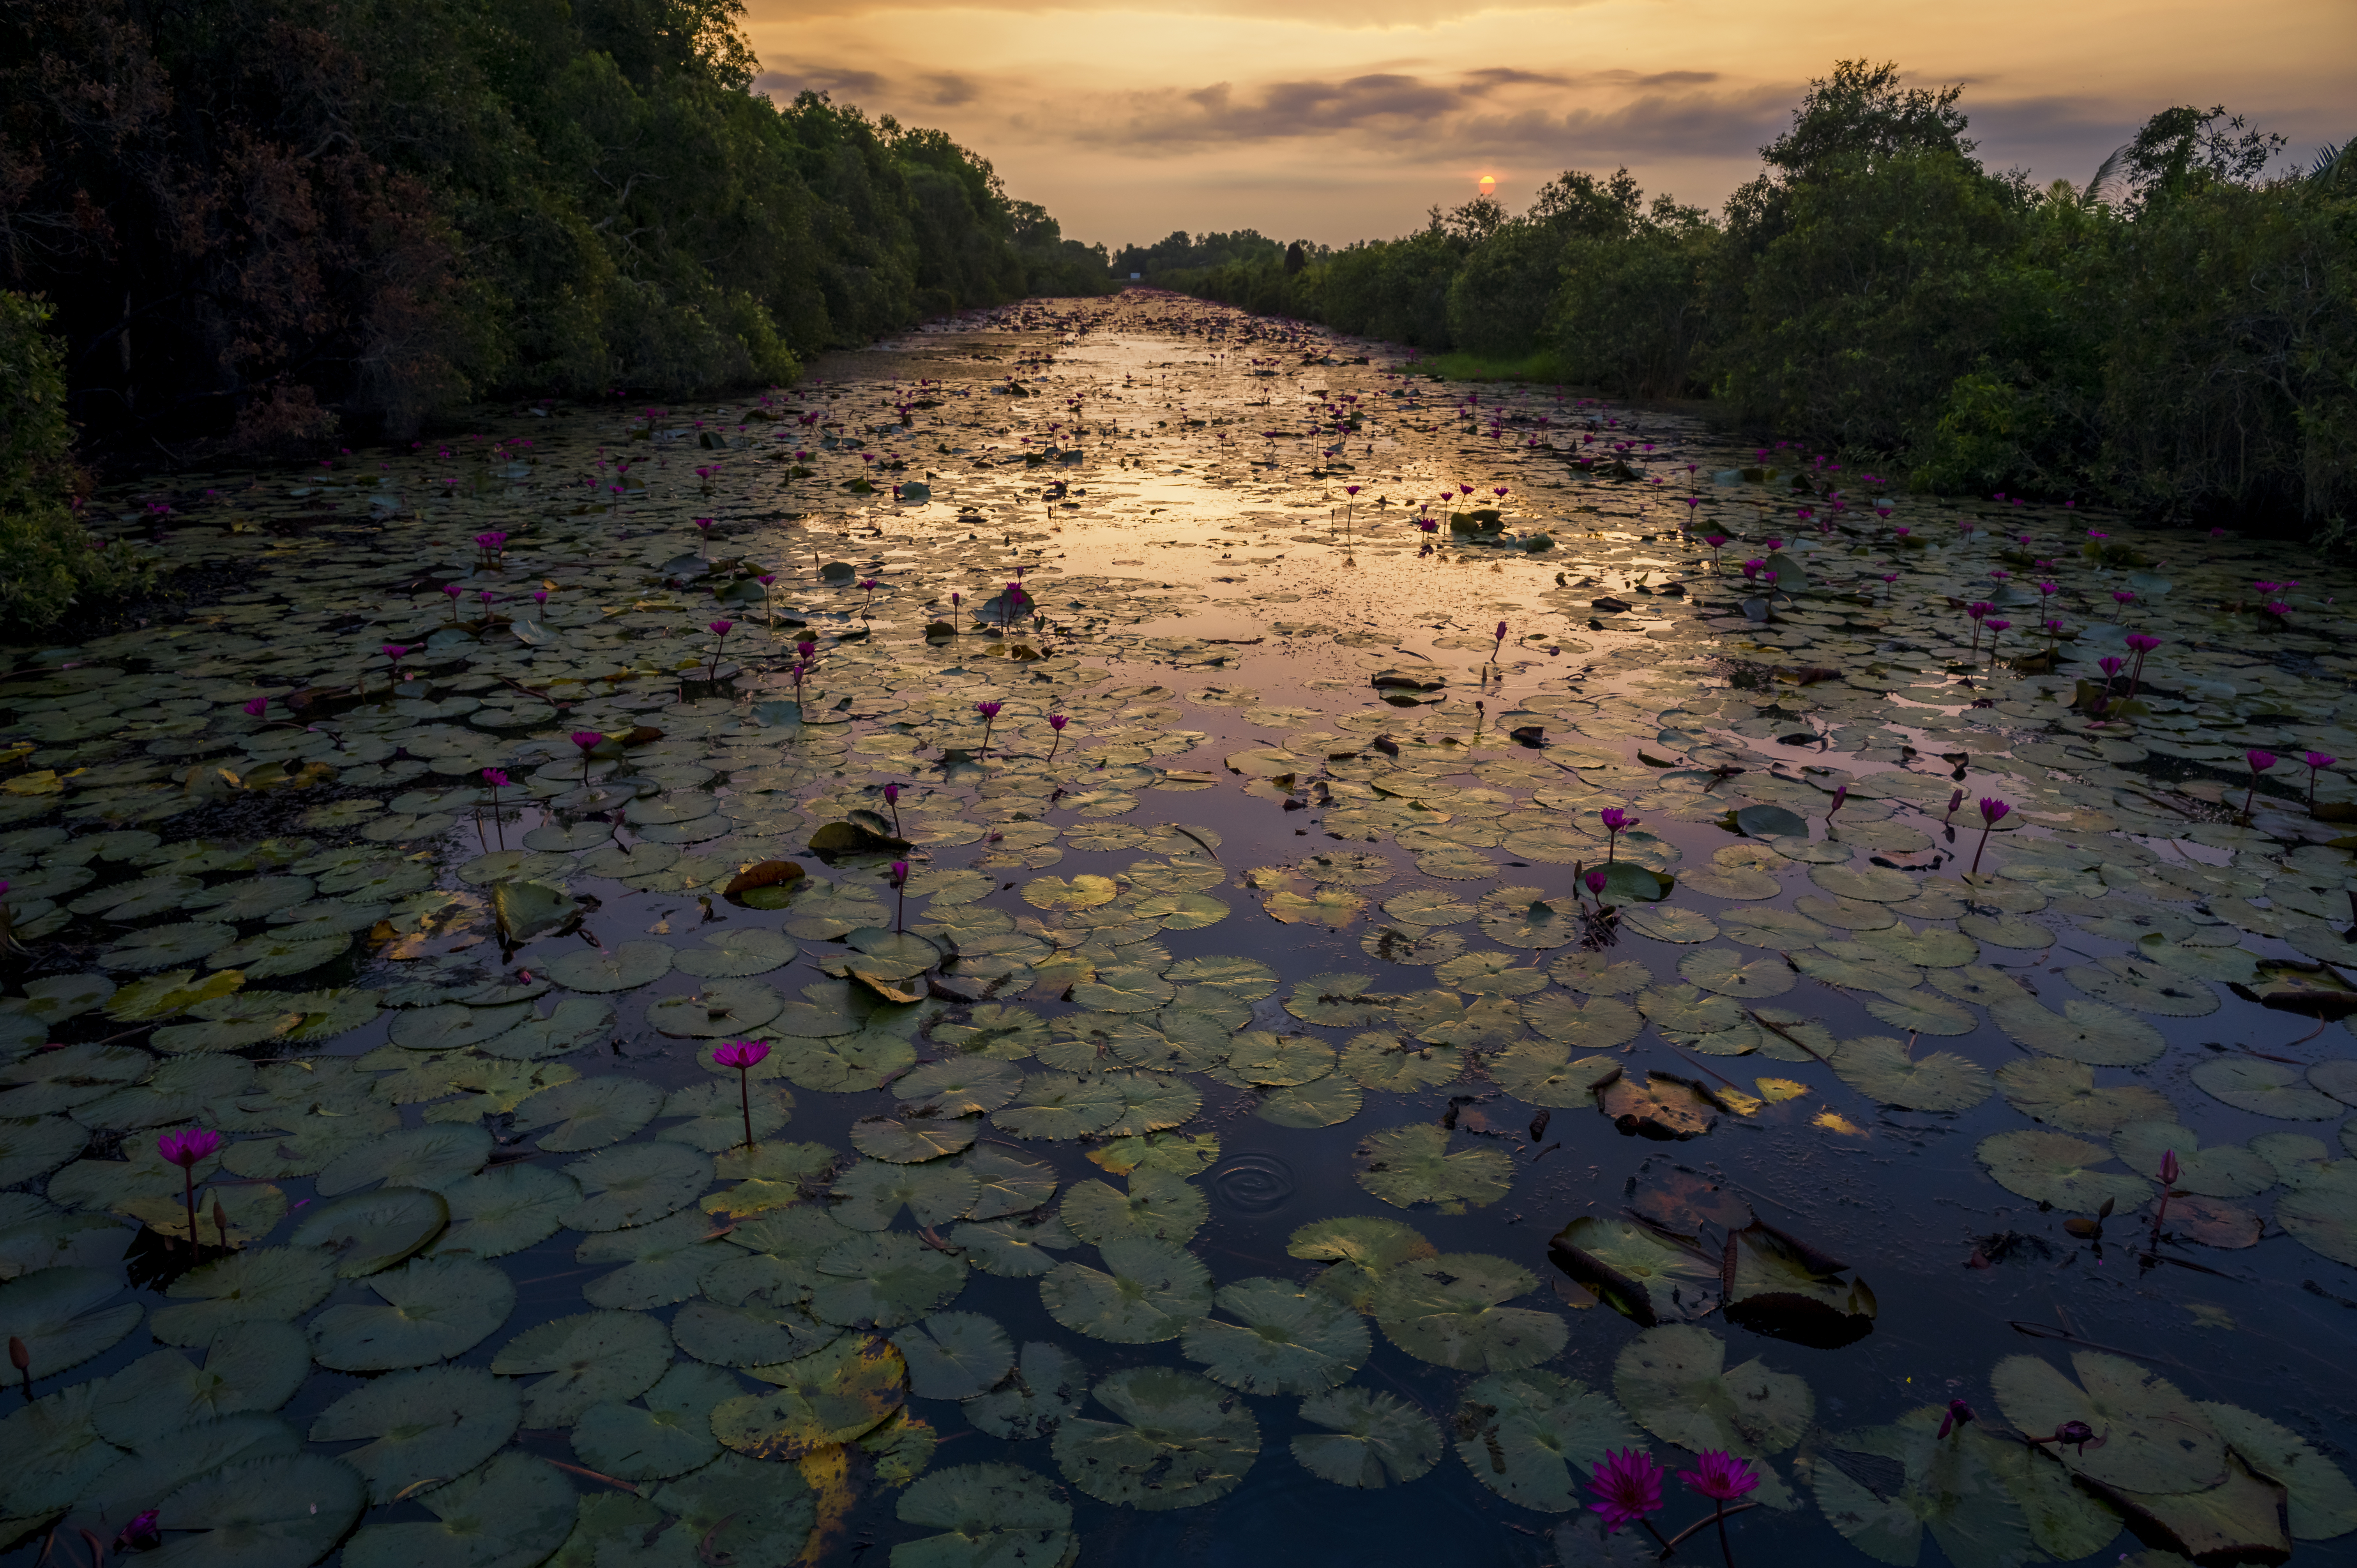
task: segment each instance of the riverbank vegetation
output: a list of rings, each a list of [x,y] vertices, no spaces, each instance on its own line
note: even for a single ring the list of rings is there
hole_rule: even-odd
[[[1745,425],[1889,464],[1922,489],[2099,499],[2151,513],[2337,535],[2357,506],[2357,158],[2330,151],[2303,167],[2287,164],[2282,142],[2219,110],[2158,113],[2082,187],[1991,169],[1975,156],[1958,89],[1905,88],[1895,67],[1847,61],[1813,86],[1786,133],[1762,150],[1763,166],[1716,215],[1641,189],[1629,175],[1563,174],[1520,215],[1479,198],[1400,239],[1288,252],[1274,242],[1211,265],[1170,266],[1148,274],[1158,285],[1414,346],[1450,371],[1522,370],[1632,397],[1710,396]]]

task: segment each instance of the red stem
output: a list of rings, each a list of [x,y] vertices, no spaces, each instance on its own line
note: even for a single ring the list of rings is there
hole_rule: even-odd
[[[184,1195],[187,1207],[189,1241],[192,1260],[199,1255],[199,1245],[198,1238],[198,1224],[193,1194],[193,1165],[184,1165]]]
[[[1982,855],[1990,833],[1993,830],[1993,823],[1985,824],[1983,839],[1976,847],[1975,858],[1968,875],[1976,875]]]
[[[749,1069],[740,1067],[740,1107],[744,1117],[745,1145],[749,1149],[754,1142],[749,1115]]]

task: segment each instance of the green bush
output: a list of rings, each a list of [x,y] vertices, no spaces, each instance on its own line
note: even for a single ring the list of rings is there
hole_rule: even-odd
[[[0,623],[32,631],[53,624],[79,601],[136,590],[152,581],[152,567],[120,542],[102,546],[76,521],[70,503],[76,471],[72,462],[61,349],[45,329],[49,307],[16,293],[0,292]]]

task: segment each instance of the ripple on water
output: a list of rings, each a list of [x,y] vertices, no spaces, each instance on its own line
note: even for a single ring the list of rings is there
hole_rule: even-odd
[[[1293,1168],[1286,1161],[1267,1154],[1245,1153],[1229,1156],[1211,1168],[1206,1179],[1212,1198],[1227,1212],[1249,1215],[1266,1215],[1283,1207],[1295,1194],[1297,1184]]]

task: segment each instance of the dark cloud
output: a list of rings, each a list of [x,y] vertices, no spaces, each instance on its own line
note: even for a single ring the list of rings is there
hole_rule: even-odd
[[[1709,91],[1715,72],[1598,73],[1575,77],[1494,66],[1439,81],[1393,71],[1330,81],[1289,81],[1241,88],[1228,81],[1188,91],[1129,94],[1075,133],[1085,140],[1147,153],[1346,136],[1363,144],[1526,156],[1568,164],[1606,155],[1748,156],[1779,129],[1793,98],[1789,86]]]
[[[753,80],[752,90],[779,100],[790,100],[804,91],[823,92],[835,99],[855,102],[877,97],[887,88],[886,78],[869,71],[831,67],[807,67],[764,70]]]
[[[974,101],[981,93],[981,89],[970,79],[952,73],[930,74],[922,79],[927,89],[926,101],[930,105],[939,107],[954,107]]]

